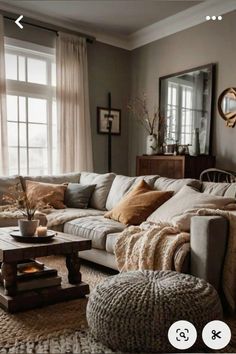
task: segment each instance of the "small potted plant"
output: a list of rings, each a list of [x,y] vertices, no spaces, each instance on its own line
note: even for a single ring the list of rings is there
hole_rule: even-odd
[[[15,209],[20,211],[24,218],[18,220],[19,228],[22,236],[34,236],[37,228],[39,225],[39,220],[35,218],[35,212],[41,210],[47,206],[42,199],[32,200],[28,198],[27,193],[23,189],[20,183],[15,186],[9,188],[9,192],[3,196],[3,200],[10,205],[12,209]]]

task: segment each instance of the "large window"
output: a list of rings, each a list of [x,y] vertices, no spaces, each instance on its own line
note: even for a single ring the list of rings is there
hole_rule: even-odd
[[[41,175],[53,173],[57,171],[57,120],[55,95],[56,77],[55,54],[51,48],[42,47],[31,43],[6,39],[5,49],[5,53],[7,88],[7,109],[8,131],[9,167],[9,174],[36,175]]]

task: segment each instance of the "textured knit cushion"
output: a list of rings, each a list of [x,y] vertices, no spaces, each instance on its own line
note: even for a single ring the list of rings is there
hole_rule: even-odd
[[[67,207],[74,208],[87,208],[92,194],[96,186],[97,185],[82,185],[78,183],[69,183],[65,193],[65,203]]]
[[[185,186],[169,200],[165,203],[148,217],[147,221],[156,222],[172,222],[173,218],[181,215],[187,210],[201,207],[218,208],[224,208],[228,204],[234,203],[236,201],[232,198],[220,197],[199,192],[189,186]]]
[[[143,180],[137,184],[118,204],[118,205],[104,215],[106,217],[120,222],[124,224],[138,225],[145,221],[150,214],[157,208],[165,202],[171,197],[173,193],[169,191],[163,192],[159,191],[155,191]]]
[[[26,181],[26,188],[27,196],[30,201],[34,201],[41,200],[46,204],[48,204],[56,209],[61,209],[65,208],[64,202],[64,198],[65,192],[67,188],[67,185],[44,183],[27,180]]]
[[[195,346],[190,350],[200,346],[201,340],[201,333],[204,325],[210,321],[218,319],[222,319],[222,308],[216,290],[209,284],[203,280],[189,275],[168,271],[135,271],[120,274],[109,278],[95,288],[90,295],[87,310],[87,319],[91,332],[95,338],[115,351],[134,352],[156,352],[163,353],[176,351],[170,344],[167,337],[168,330],[172,323],[179,320],[186,320],[192,322],[195,326],[199,334],[198,340]]]

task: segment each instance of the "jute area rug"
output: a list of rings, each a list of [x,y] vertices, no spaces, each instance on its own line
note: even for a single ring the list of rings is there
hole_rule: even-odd
[[[60,303],[42,308],[37,309],[15,314],[8,314],[0,308],[0,354],[26,354],[35,353],[39,354],[50,353],[96,354],[109,354],[114,352],[93,339],[88,329],[86,319],[86,312],[87,298],[66,302]],[[91,290],[99,283],[109,276],[115,274],[113,271],[86,263],[81,266],[82,279],[89,284]],[[63,257],[48,257],[41,260],[50,266],[59,270],[59,274],[65,279],[67,273]],[[229,319],[228,322],[232,332],[232,340],[230,345],[226,349],[217,352],[226,353],[236,353],[236,319]]]
[[[0,353],[81,353],[85,354],[90,353],[108,353],[113,352],[96,341],[91,337],[87,328],[86,313],[87,298],[80,299],[61,303],[15,314],[8,314],[0,308]],[[86,263],[81,266],[82,280],[90,285],[90,290],[100,282],[110,275],[115,273],[106,269],[106,271],[101,267],[92,267]],[[50,257],[39,259],[46,264],[59,270],[59,274],[65,279],[67,272],[64,259],[59,257]]]

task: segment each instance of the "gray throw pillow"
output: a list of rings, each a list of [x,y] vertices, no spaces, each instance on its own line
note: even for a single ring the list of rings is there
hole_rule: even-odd
[[[69,183],[67,189],[65,193],[65,203],[67,207],[74,208],[79,208],[83,209],[88,207],[89,201],[96,186],[97,185],[82,185],[78,183]]]

